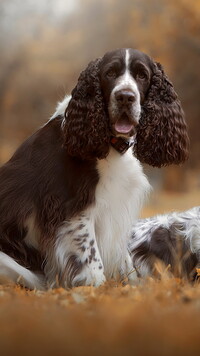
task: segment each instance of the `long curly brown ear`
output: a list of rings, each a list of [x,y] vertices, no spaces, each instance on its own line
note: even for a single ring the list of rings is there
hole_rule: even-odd
[[[137,157],[140,161],[156,167],[172,164],[179,164],[183,162],[188,158],[189,140],[187,132],[187,126],[184,118],[184,114],[179,100],[171,82],[169,80],[165,74],[162,67],[159,63],[154,63],[153,77],[146,101],[144,103],[141,118],[139,122],[134,150]]]
[[[66,110],[65,115],[64,133],[65,141],[64,145],[67,151],[70,155],[84,159],[101,158],[105,158],[108,153],[110,140],[109,127],[109,121],[105,112],[99,77],[99,66],[101,59],[97,59],[89,64],[87,68],[81,73],[76,86],[72,92],[72,97]]]

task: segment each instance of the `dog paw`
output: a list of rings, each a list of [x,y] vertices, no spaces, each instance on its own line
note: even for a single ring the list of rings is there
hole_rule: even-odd
[[[80,273],[76,275],[72,282],[72,285],[73,287],[78,286],[92,286],[97,287],[103,284],[106,280],[105,276],[102,270],[102,269],[91,268],[88,266],[86,266]]]

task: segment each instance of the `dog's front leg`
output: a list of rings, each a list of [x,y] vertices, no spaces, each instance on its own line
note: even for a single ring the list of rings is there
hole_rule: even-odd
[[[64,222],[58,231],[55,246],[51,255],[53,256],[46,265],[45,271],[51,287],[55,287],[57,283],[65,288],[83,285],[89,285],[98,286],[105,282],[104,270],[102,261],[97,244],[95,236],[94,225],[91,219],[83,214],[80,216],[72,219],[72,220]]]

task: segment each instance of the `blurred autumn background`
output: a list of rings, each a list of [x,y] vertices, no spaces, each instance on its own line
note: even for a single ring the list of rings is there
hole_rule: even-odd
[[[108,50],[123,47],[137,48],[145,52],[163,64],[168,75],[173,82],[181,100],[186,114],[191,142],[190,160],[182,167],[170,167],[159,170],[146,168],[147,173],[156,191],[180,193],[177,197],[179,204],[182,196],[183,202],[182,209],[198,204],[200,185],[200,142],[199,138],[200,126],[200,102],[199,98],[200,88],[200,2],[195,0],[100,0],[27,0],[23,2],[19,0],[0,0],[0,123],[0,164],[4,163],[23,140],[46,121],[53,112],[57,101],[62,100],[66,92],[70,93],[76,82],[80,71],[84,69],[89,61],[104,54]],[[171,199],[165,209],[179,208],[177,203],[172,206]],[[186,205],[186,191],[194,193]],[[163,197],[165,203],[169,194]],[[156,193],[153,198],[156,205]]]
[[[163,64],[179,95],[186,114],[191,142],[190,160],[181,167],[169,167],[158,170],[144,167],[155,190],[149,203],[143,212],[143,216],[177,209],[182,210],[200,204],[200,97],[200,0],[4,0],[0,1],[0,166],[8,159],[20,143],[35,130],[46,122],[54,110],[56,103],[72,90],[80,73],[90,60],[103,55],[108,50],[123,47],[139,48]],[[2,356],[25,355],[97,355],[183,356],[200,355],[199,337],[200,323],[200,283],[192,285],[176,278],[168,277],[167,270],[159,272],[161,277],[157,281],[150,278],[139,286],[106,285],[99,288],[87,287],[79,287],[68,291],[60,288],[46,292],[40,291],[30,291],[8,284],[4,286],[0,284],[0,340]]]

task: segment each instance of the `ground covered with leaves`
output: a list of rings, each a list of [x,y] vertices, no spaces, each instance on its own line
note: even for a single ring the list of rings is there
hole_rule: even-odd
[[[164,276],[159,280],[148,279],[137,286],[122,286],[113,282],[98,288],[90,287],[78,287],[68,291],[61,288],[45,292],[25,290],[18,286],[0,286],[0,343],[1,355],[95,355],[174,355],[200,355],[200,286],[198,282],[192,285],[180,280]]]

